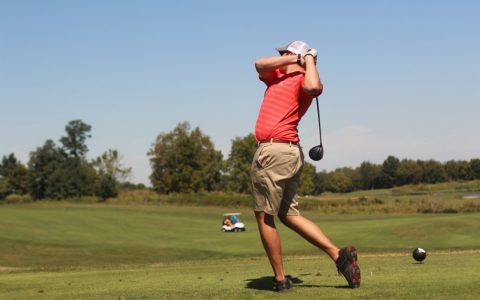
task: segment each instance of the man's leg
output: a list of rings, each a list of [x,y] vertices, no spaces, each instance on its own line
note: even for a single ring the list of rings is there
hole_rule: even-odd
[[[282,223],[299,234],[305,239],[315,246],[321,249],[328,254],[333,261],[336,262],[339,256],[339,248],[334,245],[316,224],[304,217],[300,215],[278,215]]]
[[[360,285],[361,276],[359,267],[357,263],[357,255],[355,246],[351,246],[339,249],[330,241],[317,225],[301,215],[289,215],[281,214],[279,217],[283,224],[295,231],[312,244],[326,252],[336,264],[338,270],[345,278],[351,288],[358,288]]]
[[[281,242],[280,237],[275,226],[274,220],[274,216],[265,213],[260,211],[255,211],[255,215],[256,217],[260,235],[262,242],[271,265],[275,275],[275,279],[278,281],[281,281],[285,279],[281,250]]]

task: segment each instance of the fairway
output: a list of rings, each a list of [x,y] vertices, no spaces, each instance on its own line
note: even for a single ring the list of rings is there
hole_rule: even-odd
[[[263,299],[279,296],[271,291],[271,270],[260,242],[252,213],[248,210],[239,209],[248,229],[243,233],[221,233],[222,214],[233,209],[165,205],[86,205],[59,203],[36,204],[16,206],[0,206],[0,299],[227,299]],[[359,247],[363,281],[360,290],[345,289],[345,281],[337,275],[333,263],[323,254],[281,225],[278,225],[282,238],[286,269],[295,279],[295,288],[286,298],[316,299],[320,298],[339,299],[355,297],[361,299],[385,298],[418,299],[479,298],[480,271],[472,266],[480,265],[479,214],[380,215],[362,216],[324,215],[307,211],[307,216],[315,221],[339,246],[354,242]],[[411,250],[418,245],[430,251],[424,264],[416,264],[411,257]]]
[[[266,259],[257,257],[248,259],[183,262],[168,264],[156,264],[139,268],[126,268],[55,272],[23,272],[7,274],[0,273],[1,290],[0,299],[152,299],[272,299],[280,296],[271,291],[271,271]],[[480,295],[478,288],[480,282],[478,269],[471,267],[480,264],[480,253],[462,254],[431,253],[424,264],[414,263],[409,255],[368,255],[360,258],[363,276],[361,288],[354,290],[348,289],[343,279],[336,274],[333,264],[326,260],[324,256],[288,257],[285,262],[286,267],[294,278],[294,289],[281,297],[288,299],[345,299],[353,297],[357,299],[477,299]]]

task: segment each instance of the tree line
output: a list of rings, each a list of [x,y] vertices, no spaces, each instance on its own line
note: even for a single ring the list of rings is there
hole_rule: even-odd
[[[53,140],[49,139],[41,146],[31,152],[27,165],[22,164],[13,153],[3,157],[0,164],[0,199],[4,199],[10,195],[28,195],[35,200],[44,199],[61,199],[88,196],[94,196],[104,199],[117,196],[118,186],[130,173],[132,169],[123,167],[119,151],[110,149],[106,151],[99,157],[92,160],[87,160],[88,147],[86,143],[87,139],[91,137],[91,126],[79,120],[72,120],[65,127],[66,134],[59,139],[60,144],[56,144]]]
[[[91,126],[80,120],[72,120],[65,127],[66,135],[59,139],[59,145],[51,139],[30,153],[28,164],[24,165],[17,159],[13,153],[3,157],[0,166],[0,200],[10,195],[30,195],[34,200],[47,199],[61,199],[86,196],[94,196],[104,199],[116,196],[120,187],[143,187],[127,182],[132,169],[122,165],[120,152],[109,149],[100,156],[92,160],[87,159],[88,147],[86,143],[91,136]],[[250,167],[257,145],[253,134],[233,139],[229,156],[224,159],[222,153],[216,149],[209,136],[205,135],[198,126],[192,130],[188,121],[178,124],[172,131],[158,134],[147,154],[151,167],[150,181],[153,189],[159,193],[188,193],[204,191],[223,191],[241,193],[251,193]],[[457,180],[471,180],[480,179],[480,159],[463,160],[459,161],[451,160],[444,163],[433,160],[398,159],[394,156],[388,156],[381,165],[366,161],[356,168],[344,167],[329,172],[325,171],[317,172],[314,165],[305,162],[299,185],[299,195],[314,195],[326,192],[349,192],[357,190],[389,188],[408,184],[435,183]]]
[[[152,168],[152,173],[150,177],[153,188],[160,193],[208,191],[229,191],[241,193],[249,193],[251,189],[250,182],[250,167],[257,145],[253,134],[233,139],[229,156],[223,161],[221,152],[216,150],[208,136],[204,135],[198,127],[191,131],[189,123],[179,123],[173,131],[159,135],[148,153]],[[305,162],[299,185],[299,194],[308,195],[320,194],[327,191],[334,192],[348,192],[359,190],[389,188],[408,184],[435,183],[457,180],[469,180],[480,179],[480,159],[472,159],[468,161],[457,161],[453,160],[443,163],[433,160],[424,160],[400,159],[389,155],[382,164],[376,164],[366,161],[356,168],[339,168],[330,172],[325,171],[317,172],[314,165]]]
[[[452,181],[464,181],[480,179],[480,159],[462,160],[458,161],[452,160],[442,163],[432,159],[428,160],[399,159],[394,156],[389,156],[380,164],[374,164],[366,161],[356,168],[340,168],[330,172],[321,172],[316,174],[316,183],[313,193],[320,193],[324,191],[339,192],[349,192],[358,190],[379,189],[389,188],[411,184],[431,184]]]

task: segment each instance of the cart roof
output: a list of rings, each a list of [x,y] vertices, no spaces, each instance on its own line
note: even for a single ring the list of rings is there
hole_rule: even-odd
[[[241,215],[241,213],[240,213],[227,213],[223,214],[223,216],[239,215]]]

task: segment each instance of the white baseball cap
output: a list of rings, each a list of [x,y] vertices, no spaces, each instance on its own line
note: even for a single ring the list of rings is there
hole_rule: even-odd
[[[284,47],[276,48],[277,51],[281,54],[284,52],[288,51],[293,53],[296,54],[301,54],[305,53],[310,49],[311,49],[309,45],[306,42],[302,41],[293,41]]]

